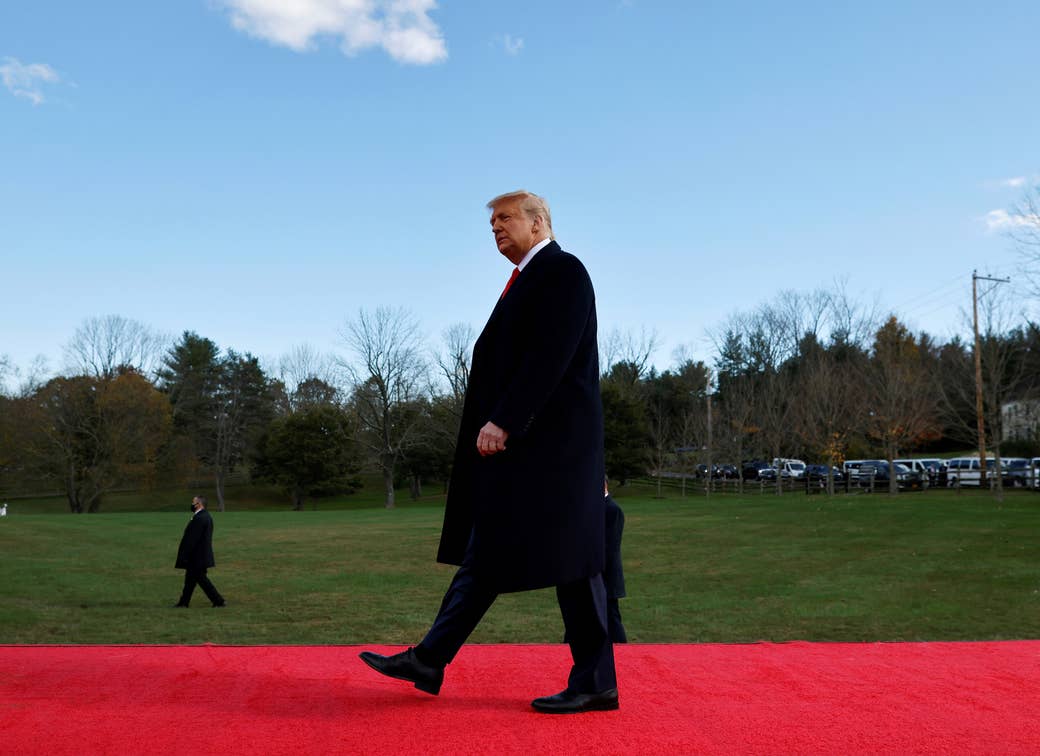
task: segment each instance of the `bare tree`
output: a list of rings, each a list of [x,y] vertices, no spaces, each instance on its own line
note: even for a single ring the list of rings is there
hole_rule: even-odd
[[[847,290],[847,279],[838,279],[831,288],[829,316],[829,340],[836,347],[856,348],[865,352],[870,349],[875,335],[882,322],[877,299],[869,305],[865,305],[852,299]]]
[[[865,355],[857,351],[844,353],[819,349],[804,355],[798,371],[794,393],[799,398],[794,415],[794,425],[804,447],[827,462],[826,488],[829,494],[834,494],[834,482],[832,469],[844,456],[851,436],[863,423],[863,390],[857,378],[863,374]]]
[[[813,356],[828,342],[827,353],[838,362],[864,356],[877,330],[876,307],[865,307],[851,300],[842,281],[837,282],[831,287],[804,294],[786,290],[753,311],[731,315],[717,331],[708,333],[717,351],[722,441],[742,458],[750,442],[757,452],[773,458],[783,456],[796,441],[833,460],[834,449],[816,435],[829,433],[847,437],[852,431],[841,418],[856,415],[855,383],[839,384],[838,369],[826,363],[812,364]],[[811,391],[804,390],[803,383],[817,387]],[[783,489],[778,475],[777,490]],[[827,390],[826,397],[817,392]]]
[[[691,459],[690,452],[703,450],[708,452],[707,464],[710,470],[711,462],[711,454],[706,445],[707,431],[707,415],[704,409],[705,405],[701,403],[692,403],[680,411],[674,420],[675,428],[675,442],[678,446],[677,451],[679,467],[681,478],[681,496],[685,498],[686,494],[687,477],[690,471],[689,463]],[[656,444],[656,416],[651,412],[651,432]],[[698,457],[694,456],[693,461]]]
[[[27,370],[22,373],[18,391],[18,396],[28,396],[32,394],[44,385],[52,377],[53,373],[51,369],[47,358],[42,355],[37,355],[32,360]]]
[[[1007,216],[1008,235],[1014,243],[1022,259],[1026,264],[1035,295],[1040,296],[1040,183],[1025,192],[1022,198]]]
[[[771,458],[783,457],[793,438],[790,421],[793,408],[790,371],[785,366],[798,354],[799,342],[797,335],[800,319],[792,308],[790,298],[785,305],[781,297],[782,306],[775,304],[762,305],[753,313],[731,320],[727,332],[740,340],[740,370],[754,382],[755,416],[761,442]],[[778,473],[776,481],[776,492],[782,493],[782,478]]]
[[[744,462],[758,440],[761,428],[757,423],[756,411],[755,381],[749,375],[728,376],[724,390],[720,389],[718,393],[716,425],[718,429],[716,445],[721,453],[729,455],[737,464],[738,482],[738,492],[743,493],[744,487]]]
[[[0,359],[0,396],[8,396],[22,398],[30,397],[46,384],[51,376],[51,371],[46,357],[42,355],[37,355],[26,370],[21,370],[8,355],[2,355]]]
[[[73,373],[107,379],[114,377],[121,369],[130,368],[142,375],[152,377],[160,362],[168,340],[139,322],[116,314],[102,317],[93,317],[84,321],[65,348],[66,359]]]
[[[876,305],[865,306],[853,300],[846,291],[846,281],[838,280],[832,287],[803,294],[784,290],[772,302],[766,303],[749,312],[739,312],[729,316],[717,330],[708,331],[718,355],[723,356],[727,349],[727,341],[740,340],[744,367],[754,372],[761,372],[768,366],[776,367],[799,355],[803,341],[809,336],[817,342],[869,349],[880,324]]]
[[[641,327],[638,334],[633,331],[621,332],[617,327],[610,331],[600,343],[600,371],[608,374],[615,364],[624,362],[634,366],[638,377],[642,378],[650,368],[653,356],[662,343],[655,329],[648,332],[645,327]]]
[[[1006,402],[1023,397],[1014,394],[1026,384],[1029,367],[1024,340],[1013,324],[1024,321],[1024,315],[1017,309],[1010,297],[997,295],[999,290],[992,290],[979,299],[980,319],[980,359],[982,371],[983,423],[986,445],[994,456],[994,470],[986,475],[999,500],[1003,495],[1003,477],[1001,473],[1001,445],[1004,435],[1002,408]],[[959,343],[946,345],[939,382],[942,414],[948,430],[966,441],[971,441],[978,445],[978,428],[975,410],[975,374],[970,352]],[[980,460],[980,465],[986,465],[986,460]]]
[[[405,462],[412,477],[412,498],[420,496],[420,477],[441,477],[446,490],[456,449],[469,380],[469,372],[472,361],[472,348],[476,335],[468,323],[459,322],[450,324],[441,335],[441,348],[432,355],[433,369],[430,374],[431,385],[427,389],[429,402],[413,402],[413,410],[418,414]]]
[[[290,391],[294,391],[299,385],[311,379],[316,378],[330,384],[334,384],[337,377],[336,363],[334,357],[320,352],[309,344],[305,343],[294,347],[280,358],[278,362],[278,376]]]
[[[429,384],[427,360],[418,323],[410,312],[402,308],[381,307],[370,313],[362,309],[356,318],[347,324],[341,335],[357,362],[344,362],[343,366],[352,374],[354,385],[353,399],[360,428],[361,441],[370,450],[383,476],[386,508],[394,508],[394,473],[409,444],[415,441],[422,427],[422,415],[413,411],[416,402],[423,397]]]
[[[436,360],[440,375],[444,378],[447,384],[454,414],[460,421],[465,395],[468,387],[469,375],[472,358],[472,349],[476,336],[474,329],[468,324],[459,322],[447,327],[442,335],[444,350],[436,356]]]
[[[758,403],[756,413],[761,429],[761,438],[770,458],[775,459],[782,458],[791,454],[788,450],[795,439],[792,426],[792,419],[795,405],[793,401],[795,392],[790,371],[769,367],[759,376],[756,396]],[[776,477],[776,493],[781,494],[783,490],[783,477],[778,469]]]
[[[829,324],[832,307],[832,295],[828,290],[818,289],[805,294],[788,290],[780,293],[771,309],[775,313],[772,318],[787,341],[786,348],[789,353],[797,352],[800,342],[808,335],[819,341],[823,340]]]
[[[703,451],[709,475],[706,481],[706,493],[710,491],[712,463],[712,434],[709,425],[711,418],[709,409],[711,381],[710,371],[704,363],[686,357],[672,370],[662,377],[670,377],[673,385],[671,402],[673,406],[671,410],[675,444],[682,477],[681,491],[684,498],[686,493],[687,462],[691,451]],[[649,414],[653,421],[653,411]]]
[[[664,475],[667,456],[675,445],[675,403],[671,402],[666,389],[658,377],[652,375],[645,387],[647,394],[646,404],[649,435],[657,485],[657,498],[662,498],[662,479]]]
[[[335,404],[340,402],[341,396],[340,388],[343,381],[333,356],[321,353],[309,344],[294,346],[290,351],[279,358],[273,371],[277,378],[280,412],[289,414],[297,412],[303,407],[311,407],[318,404]]]
[[[7,385],[8,377],[14,375],[14,366],[9,356],[3,353],[0,357],[0,396],[7,396],[9,389]]]

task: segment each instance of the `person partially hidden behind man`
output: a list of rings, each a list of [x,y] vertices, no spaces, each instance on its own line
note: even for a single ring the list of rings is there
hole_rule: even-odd
[[[531,701],[537,712],[570,713],[619,708],[612,642],[607,630],[607,597],[603,578],[605,543],[603,421],[600,395],[594,290],[583,264],[554,242],[549,208],[543,198],[520,190],[489,201],[491,229],[499,252],[516,267],[475,345],[437,560],[459,566],[430,630],[418,645],[390,657],[363,651],[360,658],[382,674],[413,683],[420,691],[439,694],[445,670],[499,594],[555,586],[573,661],[565,691]]]
[[[621,557],[621,545],[625,521],[623,511],[609,494],[609,482],[604,480],[606,548],[605,568],[603,573],[607,596],[607,604],[608,626],[610,638],[613,643],[627,643],[627,635],[620,612],[619,600],[627,595]]]
[[[185,570],[184,586],[181,597],[174,607],[188,607],[196,585],[202,588],[214,607],[223,607],[227,603],[207,576],[207,569],[216,565],[212,545],[213,519],[206,509],[206,498],[197,495],[192,501],[191,508],[193,515],[185,530],[179,545],[175,568]]]
[[[619,599],[627,596],[621,556],[621,544],[625,522],[623,510],[609,494],[609,479],[604,479],[605,526],[606,548],[603,576],[607,599],[608,634],[612,643],[627,643],[627,635],[620,612]],[[563,643],[569,642],[566,634]]]

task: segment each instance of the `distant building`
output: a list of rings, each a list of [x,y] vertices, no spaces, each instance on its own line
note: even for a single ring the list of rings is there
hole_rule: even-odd
[[[1003,429],[1003,441],[1031,441],[1040,439],[1040,400],[1032,399],[1004,403],[1001,407],[1001,417]]]

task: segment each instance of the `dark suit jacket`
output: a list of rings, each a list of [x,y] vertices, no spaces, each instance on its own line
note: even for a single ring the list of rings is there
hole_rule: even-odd
[[[215,566],[214,556],[212,546],[213,520],[207,509],[201,509],[194,514],[186,527],[179,545],[175,568],[197,571]]]
[[[536,254],[497,305],[475,345],[438,554],[438,561],[460,565],[473,533],[473,565],[478,577],[497,592],[535,589],[569,582],[600,573],[604,568],[603,423],[600,393],[595,298],[590,278],[581,262],[552,242]],[[482,458],[474,448],[480,428],[489,420],[509,432],[505,451]]]

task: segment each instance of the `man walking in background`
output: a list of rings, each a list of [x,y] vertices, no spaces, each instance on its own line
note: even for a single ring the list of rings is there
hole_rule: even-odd
[[[595,299],[591,281],[582,263],[554,242],[549,208],[543,198],[520,190],[490,200],[491,228],[499,251],[516,267],[473,349],[473,356],[437,560],[459,566],[431,628],[419,645],[391,657],[363,651],[360,658],[382,674],[414,683],[418,689],[437,695],[445,670],[499,593],[555,587],[573,660],[565,691],[533,700],[531,705],[540,712],[569,713],[619,708],[613,653],[607,627],[607,600],[603,578],[605,542],[603,423],[600,394]],[[498,681],[508,689],[510,680]]]
[[[213,519],[206,509],[206,498],[197,495],[191,503],[192,517],[184,531],[178,550],[175,568],[185,570],[185,577],[182,595],[174,607],[188,607],[196,585],[200,586],[214,607],[224,607],[226,602],[207,576],[207,569],[215,565],[212,543]]]

